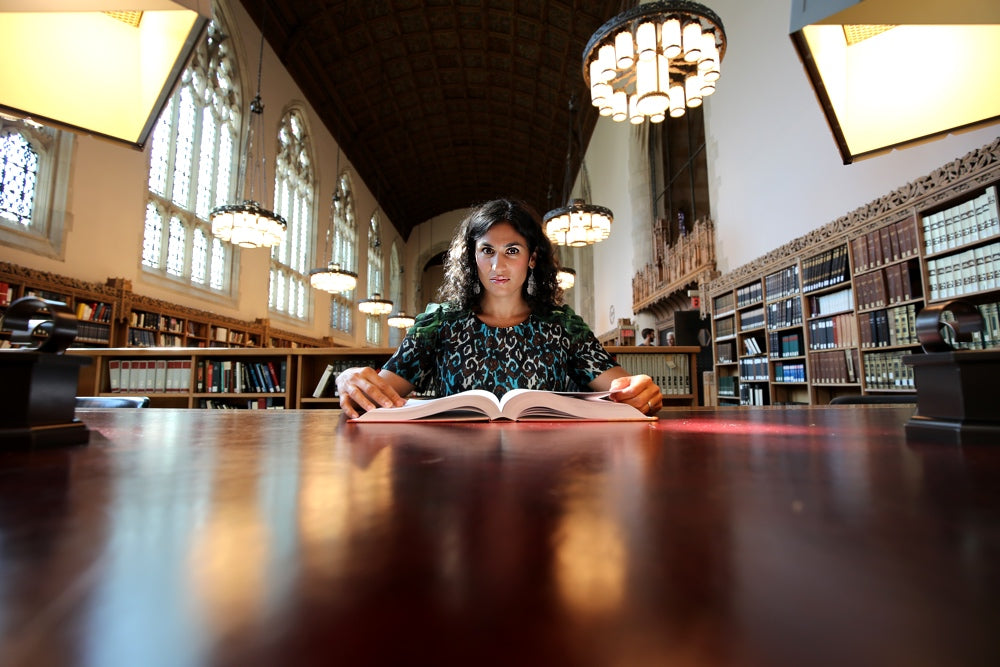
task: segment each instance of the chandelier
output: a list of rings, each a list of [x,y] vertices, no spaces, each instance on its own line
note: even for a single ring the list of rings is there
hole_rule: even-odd
[[[413,317],[406,315],[403,311],[399,311],[394,315],[388,318],[387,322],[389,326],[402,329],[406,329],[414,325],[415,321]]]
[[[547,237],[555,244],[577,247],[593,244],[609,237],[613,215],[612,211],[605,207],[588,203],[590,196],[589,181],[578,128],[575,133],[573,120],[576,112],[575,100],[571,98],[569,105],[569,125],[566,169],[563,192],[570,197],[566,206],[548,211],[543,217],[543,226]],[[581,183],[583,198],[571,198],[572,178],[572,152],[574,144],[577,146],[580,157]]]
[[[576,275],[575,269],[563,267],[558,270],[556,277],[557,283],[561,289],[566,290],[570,289],[575,285]]]
[[[313,269],[309,273],[309,279],[312,287],[331,293],[340,293],[352,290],[356,287],[358,274],[342,268],[332,257],[327,266]],[[339,147],[338,149],[337,172],[337,185],[331,201],[329,223],[327,231],[327,253],[331,254],[330,250],[335,238],[336,221],[337,213],[336,208],[340,200],[340,190]]]
[[[264,168],[266,157],[264,148],[263,107],[260,95],[264,37],[262,31],[261,36],[257,83],[257,92],[250,105],[250,116],[244,153],[241,157],[237,187],[244,188],[247,181],[247,172],[249,168],[249,196],[240,203],[219,206],[210,210],[211,233],[221,240],[246,248],[271,247],[281,244],[285,240],[287,224],[282,216],[265,208],[253,198],[258,189],[262,197],[266,194]]]
[[[376,292],[371,298],[359,301],[358,306],[359,310],[364,313],[370,315],[384,315],[390,313],[393,307],[393,301],[382,299],[380,293]]]
[[[726,38],[722,22],[713,11],[698,3],[684,0],[666,0],[641,4],[625,11],[602,25],[591,37],[584,51],[583,74],[591,92],[592,103],[603,116],[610,116],[615,122],[628,121],[639,125],[648,117],[652,123],[662,122],[668,113],[672,118],[683,116],[686,108],[700,107],[704,98],[714,93],[720,74],[720,65],[726,49]]]

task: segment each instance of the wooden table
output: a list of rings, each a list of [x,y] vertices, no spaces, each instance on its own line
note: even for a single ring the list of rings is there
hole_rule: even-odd
[[[1000,664],[1000,447],[962,448],[906,442],[902,427],[914,408],[841,406],[803,409],[665,409],[658,423],[597,424],[351,425],[333,411],[112,410],[78,412],[93,433],[89,446],[36,452],[0,452],[0,664],[13,666],[360,665],[536,665],[943,666]]]

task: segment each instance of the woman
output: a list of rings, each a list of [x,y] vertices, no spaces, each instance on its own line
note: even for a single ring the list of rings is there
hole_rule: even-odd
[[[439,293],[444,303],[430,305],[416,320],[396,352],[378,372],[370,368],[351,368],[337,377],[341,408],[351,418],[376,407],[403,406],[403,397],[415,389],[443,396],[475,388],[489,390],[500,396],[514,387],[558,391],[610,391],[612,400],[629,403],[646,414],[655,414],[663,404],[660,390],[647,375],[629,376],[600,345],[587,325],[567,306],[561,304],[562,292],[556,281],[557,268],[550,242],[544,234],[537,213],[523,202],[501,199],[481,204],[461,223],[453,239],[445,265],[445,282]]]

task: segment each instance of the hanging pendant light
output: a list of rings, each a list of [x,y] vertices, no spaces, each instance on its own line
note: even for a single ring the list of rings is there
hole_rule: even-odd
[[[556,277],[557,282],[560,288],[564,290],[567,290],[575,286],[576,272],[573,268],[561,267],[558,271]]]
[[[696,2],[684,0],[667,0],[643,3],[625,11],[602,25],[591,37],[584,51],[583,76],[591,92],[592,104],[600,109],[600,114],[619,122],[627,120],[636,125],[648,118],[652,122],[662,122],[668,113],[671,117],[683,116],[686,108],[701,106],[704,97],[714,93],[727,43],[722,21],[712,10]]]
[[[340,293],[352,290],[356,287],[358,277],[356,273],[346,270],[332,256],[326,267],[312,269],[309,273],[310,283],[312,287],[331,293]],[[336,208],[340,200],[340,154],[338,146],[337,167],[336,173],[337,183],[336,188],[331,200],[329,223],[327,231],[327,254],[332,255],[331,250],[335,237],[337,212]]]
[[[272,247],[284,242],[288,225],[281,215],[265,208],[254,198],[259,187],[261,197],[266,195],[264,167],[266,160],[264,147],[263,106],[260,95],[264,39],[263,30],[261,36],[256,94],[251,103],[247,137],[239,169],[238,186],[241,190],[246,186],[248,168],[249,172],[249,196],[240,203],[218,206],[210,211],[211,230],[213,235],[222,240],[246,248]]]
[[[381,294],[376,291],[371,298],[359,301],[358,306],[359,310],[364,313],[370,315],[384,315],[390,313],[393,307],[393,302],[389,300],[381,298]]]
[[[554,244],[578,247],[593,244],[609,238],[614,213],[608,208],[588,203],[590,196],[589,177],[587,172],[579,130],[574,131],[574,118],[576,111],[575,100],[571,98],[569,105],[569,122],[567,159],[563,193],[569,198],[566,206],[551,210],[543,216],[543,225],[547,236]],[[572,152],[575,143],[580,156],[581,184],[584,198],[572,198]]]
[[[388,318],[387,322],[389,326],[402,329],[407,329],[415,324],[415,319],[411,316],[407,315],[402,311],[398,311],[396,314]]]

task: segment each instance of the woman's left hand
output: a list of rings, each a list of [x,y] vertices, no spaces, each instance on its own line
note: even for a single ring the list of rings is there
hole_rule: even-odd
[[[627,403],[638,409],[646,415],[655,415],[662,407],[662,395],[659,386],[655,384],[648,375],[635,375],[616,378],[612,381],[610,387],[610,397],[612,401]]]

